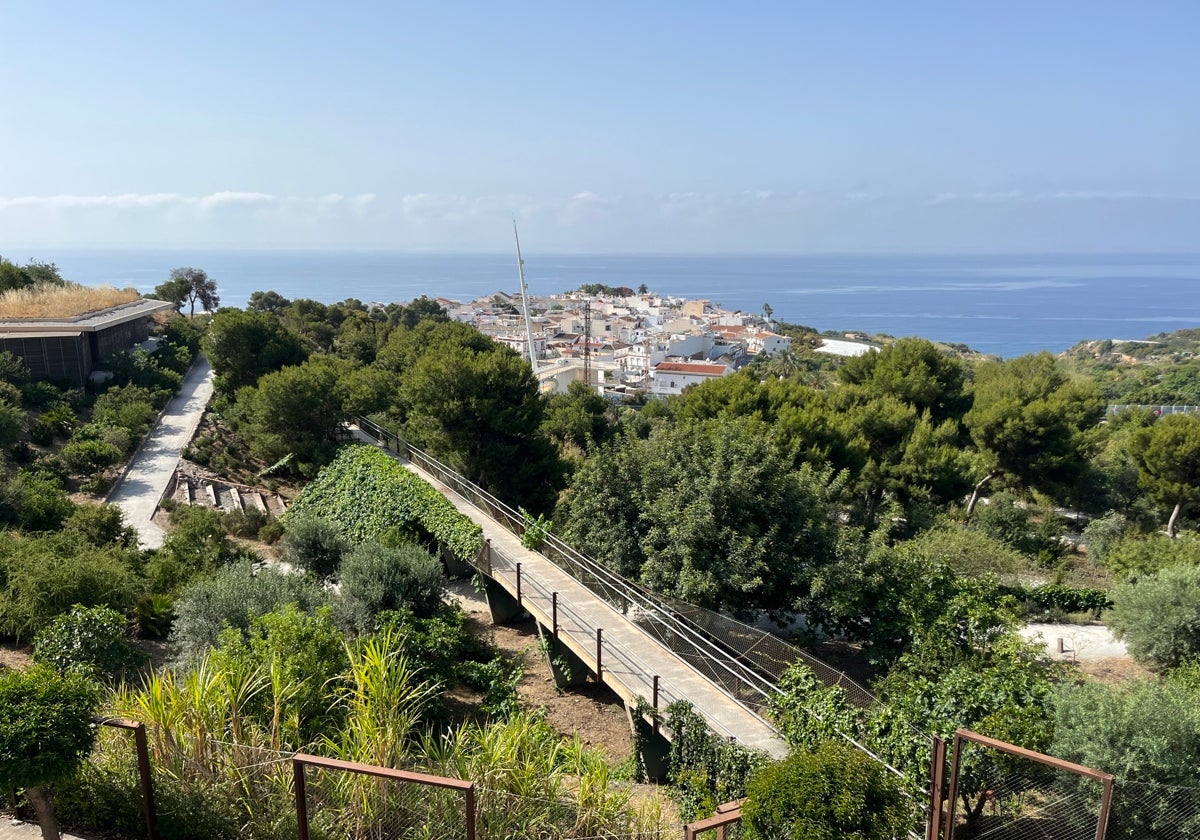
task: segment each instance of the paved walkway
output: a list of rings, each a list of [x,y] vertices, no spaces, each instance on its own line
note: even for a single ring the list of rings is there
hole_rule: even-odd
[[[24,822],[15,820],[6,815],[0,818],[0,840],[41,840],[41,832],[36,822]],[[61,833],[61,840],[84,840],[76,835]]]
[[[107,501],[122,508],[127,523],[138,531],[140,547],[155,548],[162,546],[164,534],[151,520],[176,468],[181,452],[194,434],[212,394],[212,370],[206,359],[199,357],[188,373],[179,392],[170,402],[134,456],[125,474],[110,490]]]
[[[785,742],[770,725],[735,700],[569,574],[537,552],[525,548],[517,536],[434,477],[408,461],[398,460],[444,495],[458,511],[478,524],[492,547],[492,577],[513,595],[517,594],[515,563],[521,563],[522,605],[545,628],[552,627],[551,593],[557,592],[559,637],[593,672],[596,659],[596,628],[602,628],[601,679],[632,707],[639,697],[651,701],[654,674],[660,676],[660,706],[678,699],[689,701],[715,733],[734,738],[745,746],[763,750],[780,759],[788,754]],[[374,439],[355,428],[356,438],[376,446]]]
[[[1028,641],[1042,643],[1052,658],[1069,661],[1125,658],[1129,656],[1125,643],[1114,638],[1108,627],[1098,624],[1087,625],[1034,623],[1021,628],[1020,633]],[[1058,639],[1063,639],[1063,653],[1058,652]]]

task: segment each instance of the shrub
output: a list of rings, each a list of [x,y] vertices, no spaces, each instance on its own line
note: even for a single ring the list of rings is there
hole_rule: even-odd
[[[1091,613],[1097,619],[1102,611],[1111,608],[1112,602],[1108,591],[1099,589],[1046,584],[1032,587],[1024,586],[999,586],[999,591],[1003,594],[1012,596],[1035,611],[1031,614]]]
[[[1127,534],[1131,526],[1129,520],[1122,514],[1116,511],[1110,511],[1105,516],[1095,519],[1084,528],[1082,534],[1083,541],[1087,548],[1088,559],[1092,562],[1098,564],[1105,565],[1108,551],[1114,544]]]
[[[827,742],[814,752],[797,753],[782,761],[758,769],[750,780],[747,800],[743,807],[743,821],[749,838],[800,840],[828,840],[832,838],[853,837],[862,840],[891,840],[904,835],[909,826],[909,809],[898,781],[881,765],[860,752],[840,742]]]
[[[148,593],[140,598],[134,607],[134,613],[138,635],[143,638],[150,639],[162,639],[167,637],[170,632],[174,617],[174,599],[168,595],[162,594]]]
[[[20,637],[32,637],[55,617],[71,610],[74,605],[103,606],[122,612],[132,607],[143,585],[132,569],[137,553],[112,545],[103,548],[93,546],[68,533],[21,538],[0,538],[0,581],[6,585],[0,592],[0,632]]]
[[[1126,641],[1130,654],[1140,663],[1153,670],[1171,668],[1200,655],[1200,566],[1168,566],[1152,576],[1118,586],[1112,593],[1113,608],[1107,615],[1107,622],[1117,637]]]
[[[155,402],[160,399],[157,394],[149,389],[135,385],[111,388],[97,398],[93,410],[93,422],[123,427],[138,435],[144,434],[158,413]]]
[[[1185,564],[1200,565],[1200,535],[1195,532],[1180,532],[1174,540],[1161,533],[1145,537],[1127,536],[1110,545],[1106,550],[1104,564],[1116,577],[1132,581],[1142,576],[1150,575],[1166,567]]]
[[[32,382],[18,383],[21,389],[24,404],[34,408],[42,408],[48,406],[61,398],[61,392],[52,384],[43,380]]]
[[[4,399],[5,395],[0,392],[0,449],[10,447],[21,438],[25,416],[24,412],[16,405],[9,401]]]
[[[72,774],[90,751],[95,740],[95,727],[90,717],[99,699],[95,684],[78,676],[63,677],[46,668],[36,667],[27,671],[0,672],[0,789],[8,791],[23,787],[35,802],[44,837],[57,836],[57,828],[49,800],[39,788]]]
[[[339,574],[343,594],[365,606],[371,616],[386,610],[409,609],[418,616],[431,616],[440,604],[446,581],[440,561],[416,545],[404,545],[393,549],[376,543],[367,543],[348,552],[342,563]]]
[[[181,505],[171,512],[170,519],[172,527],[156,557],[147,564],[147,572],[156,591],[167,592],[172,591],[199,575],[209,572],[231,562],[240,555],[238,546],[227,538],[220,512],[197,506]]]
[[[128,548],[137,548],[137,535],[135,530],[124,523],[124,515],[121,509],[115,505],[107,504],[85,504],[79,504],[64,525],[64,531],[77,534],[93,546],[104,546],[112,544]]]
[[[73,513],[75,506],[67,496],[58,480],[48,476],[23,470],[18,476],[15,483],[20,499],[20,524],[26,531],[52,531],[60,529],[64,521]]]
[[[223,515],[222,519],[224,528],[228,534],[245,539],[255,539],[262,528],[270,518],[268,513],[253,507],[245,510],[231,511]]]
[[[88,677],[103,679],[122,678],[127,670],[136,667],[142,657],[126,638],[126,620],[122,614],[105,607],[85,607],[76,604],[70,612],[56,617],[34,637],[33,661],[48,665],[61,674],[78,673]]]
[[[1137,680],[1118,688],[1092,683],[1063,685],[1055,700],[1056,719],[1052,755],[1116,775],[1120,783],[1107,830],[1110,837],[1195,837],[1200,829],[1200,804],[1196,790],[1200,785],[1200,695],[1183,680]],[[1095,797],[1097,784],[1084,778],[1065,793]]]
[[[270,516],[260,527],[257,536],[259,540],[268,544],[275,544],[282,538],[284,531],[284,525],[278,520]]]
[[[77,418],[76,412],[66,402],[57,402],[41,414],[39,421],[49,427],[56,437],[65,437],[71,433],[75,426]]]
[[[195,581],[186,588],[174,605],[176,616],[171,637],[180,663],[193,662],[217,642],[222,630],[229,626],[244,631],[248,630],[254,618],[293,603],[306,612],[312,612],[326,601],[325,594],[311,578],[271,568],[256,569],[250,562],[242,561],[219,569],[212,576]]]
[[[73,440],[66,444],[60,452],[60,456],[71,471],[76,474],[86,474],[100,471],[119,462],[123,453],[115,445],[97,440]]]
[[[291,516],[286,520],[281,546],[281,559],[294,567],[304,569],[323,579],[335,574],[349,546],[348,542],[342,537],[339,528],[331,522],[314,516]]]
[[[333,625],[329,608],[323,607],[310,614],[302,611],[293,603],[278,610],[256,617],[246,634],[230,627],[220,634],[218,645],[209,660],[213,666],[243,673],[257,669],[290,688],[282,697],[273,698],[266,691],[250,701],[249,712],[267,730],[271,729],[272,716],[277,714],[298,728],[297,735],[300,742],[308,742],[324,732],[337,731],[340,721],[340,710],[330,706],[338,684],[349,664],[344,638]]]

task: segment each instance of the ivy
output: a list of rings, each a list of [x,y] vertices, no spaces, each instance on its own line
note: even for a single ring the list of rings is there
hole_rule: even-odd
[[[311,515],[336,523],[347,539],[357,544],[379,539],[391,531],[412,531],[416,527],[425,530],[465,562],[473,562],[483,544],[482,528],[456,510],[446,498],[429,484],[384,452],[372,446],[355,444],[344,447],[335,459],[301,493],[285,517]]]
[[[756,769],[766,765],[770,760],[766,753],[748,748],[714,735],[702,718],[687,701],[678,701],[666,707],[666,726],[672,734],[669,763],[670,769],[669,780],[679,801],[681,816],[688,821],[711,815],[720,804],[744,797],[750,777]]]

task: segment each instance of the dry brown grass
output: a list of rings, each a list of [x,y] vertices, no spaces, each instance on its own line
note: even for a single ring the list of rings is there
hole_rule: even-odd
[[[0,295],[0,318],[10,319],[29,318],[67,318],[105,309],[138,300],[141,295],[133,288],[117,289],[111,286],[89,287],[76,284],[59,285],[37,285],[22,289],[10,290]]]

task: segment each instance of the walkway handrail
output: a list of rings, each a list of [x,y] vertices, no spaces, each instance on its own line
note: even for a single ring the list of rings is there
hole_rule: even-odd
[[[879,702],[872,694],[838,670],[775,636],[708,609],[653,594],[574,549],[552,534],[545,534],[541,555],[615,608],[716,685],[733,700],[774,728],[764,716],[769,696],[780,692],[776,681],[786,668],[798,660],[810,666],[822,682],[842,688],[851,702],[866,708]],[[519,537],[527,526],[523,515],[444,464],[403,440],[400,436],[363,417],[357,418],[359,428],[391,451],[419,465]],[[838,730],[842,738],[902,779],[905,775],[848,733]],[[474,565],[482,569],[479,559],[494,553],[513,566],[516,562],[495,548],[485,549]],[[929,737],[910,726],[913,735],[921,741]],[[772,649],[781,655],[768,657],[763,654]],[[643,614],[630,616],[631,608],[639,609]],[[820,719],[820,715],[808,709],[808,713]],[[492,574],[489,556],[487,574]],[[549,546],[558,559],[545,550]]]
[[[549,560],[661,642],[670,650],[717,685],[734,700],[761,718],[766,710],[768,697],[777,692],[776,684],[737,659],[693,624],[682,618],[669,603],[573,549],[550,533],[544,542],[554,548],[557,558],[541,551]],[[460,475],[455,471],[367,418],[357,417],[359,428],[397,453],[420,465],[464,498],[483,509],[517,536],[523,535],[525,527],[524,517],[505,503]],[[641,610],[641,615],[629,616],[630,608]]]

